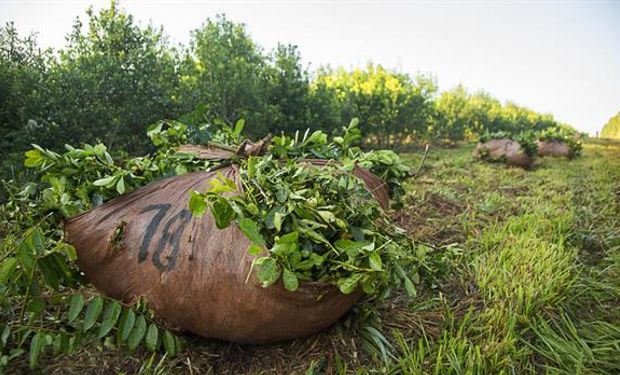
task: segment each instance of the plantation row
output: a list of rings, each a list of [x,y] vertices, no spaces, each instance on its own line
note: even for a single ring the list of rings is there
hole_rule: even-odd
[[[95,143],[98,139],[130,154],[142,154],[151,150],[142,136],[149,125],[160,119],[180,119],[186,124],[220,121],[231,125],[241,118],[246,120],[246,135],[254,137],[308,129],[332,133],[355,117],[359,118],[366,145],[392,146],[419,141],[455,141],[472,138],[481,133],[499,131],[541,130],[558,125],[552,116],[540,114],[512,103],[504,104],[486,93],[470,93],[461,86],[439,94],[434,78],[421,74],[412,76],[371,64],[363,69],[348,70],[322,67],[311,73],[302,61],[297,48],[291,45],[281,45],[267,53],[252,40],[244,26],[220,17],[209,19],[192,34],[190,46],[172,46],[161,28],[140,25],[113,2],[109,9],[88,12],[87,25],[76,22],[64,48],[57,51],[41,50],[34,35],[21,37],[11,23],[0,28],[0,151],[4,163],[16,164],[17,156],[7,162],[7,155],[22,154],[32,142],[60,152],[65,144]]]
[[[601,137],[610,138],[620,138],[620,111],[616,115],[609,119],[609,120],[604,126],[601,132]]]

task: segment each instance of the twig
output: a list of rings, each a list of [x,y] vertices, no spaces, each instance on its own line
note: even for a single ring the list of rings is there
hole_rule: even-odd
[[[417,176],[423,167],[426,160],[427,156],[430,146],[428,143],[425,148],[425,151],[422,159],[417,169],[413,174],[412,176]]]
[[[207,141],[207,146],[210,147],[217,148],[223,150],[233,152],[235,152],[239,149],[237,148],[219,143],[210,141],[208,143]]]

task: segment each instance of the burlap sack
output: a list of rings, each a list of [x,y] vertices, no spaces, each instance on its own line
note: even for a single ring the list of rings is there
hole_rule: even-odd
[[[505,138],[501,139],[493,139],[484,143],[478,143],[474,151],[474,157],[485,160],[505,162],[506,164],[527,168],[532,164],[533,160],[530,156],[525,153],[522,147],[518,142]]]
[[[571,157],[572,155],[570,148],[566,143],[558,141],[537,141],[537,147],[538,145],[537,154],[539,156],[546,156]]]
[[[210,180],[215,177],[216,172],[197,172],[154,182],[67,221],[65,227],[66,241],[75,246],[78,256],[78,266],[95,286],[106,295],[129,303],[141,297],[146,299],[158,318],[166,322],[174,329],[191,331],[207,338],[214,338],[243,343],[269,343],[300,337],[319,331],[333,324],[363,296],[361,290],[345,296],[335,287],[319,283],[302,283],[296,292],[287,291],[280,282],[268,288],[259,285],[255,275],[248,275],[253,257],[246,252],[250,242],[234,224],[224,230],[217,229],[212,216],[208,214],[201,218],[194,218],[188,209],[188,192],[192,189],[203,191],[208,189]],[[353,173],[363,180],[384,208],[389,204],[386,186],[377,176],[357,167]],[[233,164],[218,171],[226,177],[235,180],[240,189],[237,166]],[[115,242],[115,229],[124,227],[122,237]],[[322,165],[327,161],[312,161],[313,164]]]

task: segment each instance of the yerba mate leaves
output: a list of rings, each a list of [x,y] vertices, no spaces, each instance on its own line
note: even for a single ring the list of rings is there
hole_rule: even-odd
[[[244,189],[237,195],[227,195],[235,185],[235,181],[219,176],[210,181],[211,189],[202,193],[191,191],[189,207],[198,216],[209,208],[219,229],[227,228],[233,221],[252,244],[247,251],[253,255],[262,255],[252,263],[261,286],[269,287],[281,278],[285,289],[292,291],[297,290],[302,282],[322,282],[338,286],[343,293],[348,294],[360,288],[369,293],[373,293],[390,281],[391,263],[397,259],[406,263],[413,260],[406,254],[412,243],[391,222],[371,193],[363,180],[353,175],[354,164],[326,162],[324,166],[315,166],[303,160],[276,160],[269,154],[238,161],[239,180]],[[302,139],[300,145],[315,143],[324,144],[324,137],[313,134]],[[231,189],[222,189],[229,185]]]
[[[406,252],[396,248],[371,255],[364,247],[371,242],[378,248],[392,236],[390,226],[376,223],[386,221],[361,180],[350,175],[359,162],[391,181],[389,176],[401,176],[402,162],[388,154],[365,154],[356,145],[362,135],[354,119],[341,136],[331,139],[321,131],[299,133],[292,137],[281,135],[250,157],[234,153],[244,141],[241,135],[243,120],[230,129],[222,123],[203,125],[189,125],[176,121],[162,121],[150,127],[147,132],[157,149],[150,155],[125,159],[115,158],[103,143],[78,147],[67,146],[62,154],[35,145],[27,152],[24,164],[38,175],[25,187],[12,189],[8,204],[15,213],[15,233],[24,233],[10,240],[9,252],[0,260],[0,288],[3,292],[1,299],[17,306],[13,322],[2,331],[2,350],[11,350],[13,358],[30,352],[30,362],[36,366],[42,355],[68,353],[83,344],[99,340],[107,345],[113,344],[136,348],[144,343],[150,351],[163,348],[171,355],[181,351],[179,338],[153,324],[145,307],[130,308],[100,296],[90,296],[90,290],[76,291],[86,281],[75,265],[76,252],[62,237],[62,220],[77,215],[156,180],[235,163],[239,164],[244,195],[236,197],[238,186],[231,180],[218,176],[208,192],[191,194],[188,209],[196,216],[212,214],[219,229],[237,224],[252,243],[248,250],[257,260],[256,265],[260,283],[269,286],[281,279],[285,289],[296,291],[304,282],[319,281],[338,286],[340,280],[349,280],[347,290],[362,286],[367,293],[390,278],[390,257],[407,258]],[[180,150],[182,144],[211,144],[225,151],[218,160],[200,159],[196,148]],[[362,243],[360,252],[351,255],[334,244],[341,238]],[[110,239],[114,250],[122,251],[125,227],[121,222]],[[313,167],[302,160],[315,158],[331,159],[324,168]],[[148,253],[148,246],[140,246],[138,257],[158,260],[160,255]],[[149,208],[159,218],[165,207],[154,206]],[[51,292],[55,298],[44,298]]]

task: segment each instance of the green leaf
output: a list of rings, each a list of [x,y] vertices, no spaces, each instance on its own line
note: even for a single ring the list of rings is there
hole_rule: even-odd
[[[369,256],[369,260],[370,268],[376,271],[381,271],[382,269],[382,261],[380,255],[376,252],[372,252]]]
[[[31,369],[35,368],[40,354],[43,348],[45,341],[43,334],[38,331],[31,340],[29,352],[29,365]]]
[[[101,156],[105,155],[104,154],[107,150],[106,146],[104,144],[98,143],[100,144],[96,144],[93,149],[96,155]]]
[[[131,352],[136,349],[144,337],[147,328],[146,325],[146,319],[141,315],[137,317],[137,318],[134,326],[128,338],[128,347]]]
[[[163,121],[160,121],[154,124],[153,124],[147,128],[147,135],[153,142],[156,146],[160,145],[162,141],[157,137],[162,131],[164,123]]]
[[[363,275],[363,274],[356,273],[347,278],[341,279],[338,282],[339,287],[340,291],[344,294],[349,294],[356,290],[359,281]]]
[[[265,246],[266,243],[263,237],[259,232],[258,224],[252,220],[248,218],[242,218],[239,222],[239,227],[241,230],[250,241],[260,246]]]
[[[58,248],[59,252],[60,252],[66,256],[68,260],[74,261],[77,260],[77,253],[75,247],[69,244],[64,243]]]
[[[135,322],[136,317],[133,309],[126,308],[123,314],[121,326],[119,328],[119,332],[121,342],[127,341],[133,329]]]
[[[209,180],[210,188],[208,191],[209,193],[218,194],[236,191],[236,185],[233,180],[225,177],[221,172],[217,172],[217,177]]]
[[[93,183],[94,186],[100,186],[109,187],[113,186],[116,181],[118,177],[116,176],[107,176],[109,177],[102,178],[95,181]]]
[[[308,236],[308,237],[318,242],[329,244],[329,241],[321,234],[320,233],[313,230],[308,229],[303,232]]]
[[[184,165],[180,164],[175,167],[175,175],[181,175],[186,174],[189,172],[187,168]]]
[[[412,275],[411,279],[414,284],[419,284],[420,282],[420,276],[418,272],[416,272]]]
[[[372,282],[372,280],[370,280],[367,278],[363,278],[360,282],[362,286],[363,291],[368,295],[372,295],[375,291],[375,286]]]
[[[62,338],[61,334],[58,334],[54,336],[54,337],[52,345],[52,352],[53,356],[58,356],[62,351],[61,345],[62,343]]]
[[[234,134],[235,136],[239,136],[242,132],[244,128],[245,122],[245,120],[244,119],[240,119],[235,123]]]
[[[290,254],[291,250],[295,248],[289,244],[277,244],[269,250],[271,254],[272,254],[278,257],[282,257],[288,254]]]
[[[69,310],[68,315],[68,322],[70,323],[74,321],[82,310],[82,309],[84,305],[84,299],[83,295],[79,294],[76,294],[71,297]]]
[[[183,351],[184,347],[184,341],[180,338],[178,336],[174,336],[175,345],[175,349],[176,353],[179,353]]]
[[[43,255],[46,249],[45,244],[45,237],[41,229],[40,228],[36,228],[32,233],[29,238],[35,251],[37,255]]]
[[[404,269],[398,263],[394,263],[394,268],[396,272],[396,273],[404,283],[405,289],[407,293],[410,297],[415,297],[417,294],[416,288],[415,288],[414,284],[407,275]]]
[[[113,302],[108,305],[103,316],[103,320],[100,328],[98,337],[101,338],[107,335],[111,330],[117,322],[123,308],[117,302]]]
[[[275,212],[274,215],[274,226],[276,230],[276,233],[279,233],[281,229],[283,219],[285,216],[284,214],[279,212]]]
[[[332,212],[328,211],[319,210],[317,212],[324,222],[331,223],[335,221],[336,219],[336,217]]]
[[[158,329],[156,325],[154,324],[150,324],[147,331],[146,335],[145,342],[147,349],[153,352],[156,351],[157,347],[158,339]]]
[[[8,341],[11,331],[11,326],[9,325],[7,325],[3,328],[2,333],[0,336],[0,347],[3,348],[5,347]]]
[[[246,207],[247,211],[252,215],[259,215],[260,212],[256,204],[252,203],[248,203]]]
[[[164,348],[169,357],[173,357],[176,353],[176,349],[175,344],[174,335],[169,332],[169,331],[165,330],[163,334],[163,342]]]
[[[404,278],[404,283],[405,289],[407,293],[410,297],[415,297],[417,296],[417,292],[415,287],[412,281],[407,277]]]
[[[351,258],[355,258],[361,253],[363,246],[367,243],[358,241],[354,241],[347,239],[340,239],[335,242],[334,245],[338,250],[343,251]]]
[[[121,195],[125,193],[125,186],[124,177],[121,176],[116,184],[116,188],[117,192]]]
[[[298,289],[298,279],[295,273],[289,270],[285,269],[284,268],[283,275],[283,282],[286,289],[290,291],[294,291]]]
[[[32,249],[27,243],[23,242],[18,246],[17,257],[22,268],[28,273],[31,271],[34,265],[34,258],[32,253]]]
[[[103,309],[103,299],[100,297],[95,297],[89,304],[87,308],[83,324],[83,331],[85,332],[89,330],[96,322]]]
[[[279,202],[284,202],[287,200],[288,196],[288,191],[282,187],[280,187],[276,192],[276,198],[278,201]]]
[[[260,255],[263,251],[264,249],[261,247],[257,245],[253,244],[251,244],[248,249],[248,253],[251,255],[255,256]]]
[[[268,258],[260,264],[257,274],[259,280],[262,284],[263,287],[267,287],[275,283],[278,279],[280,275],[280,270],[275,259]]]
[[[62,353],[68,354],[71,348],[69,336],[65,331],[61,331],[56,335],[54,336],[52,345],[53,355],[56,356],[60,355]]]
[[[106,160],[106,162],[110,164],[114,164],[114,161],[108,152],[106,152],[108,151],[104,152],[104,156]]]
[[[299,237],[299,233],[297,231],[293,231],[282,236],[275,242],[278,244],[288,244],[292,245],[297,243]]]
[[[223,229],[227,228],[234,217],[235,213],[233,209],[230,205],[225,198],[220,197],[213,203],[211,207],[211,211],[213,215],[218,229]]]
[[[38,267],[41,273],[46,284],[50,287],[55,290],[59,290],[59,281],[58,277],[61,272],[56,269],[56,265],[53,256],[55,254],[52,254],[43,258],[39,258]]]
[[[35,149],[26,151],[25,155],[26,159],[25,158],[24,164],[26,167],[31,168],[36,167],[42,164],[43,164],[44,160],[43,155],[40,150]]]
[[[189,208],[193,216],[202,217],[206,213],[207,205],[206,201],[202,195],[198,192],[193,190],[190,193]]]
[[[326,134],[318,129],[317,131],[313,132],[309,138],[303,143],[307,144],[316,143],[320,145],[328,143],[327,142],[327,134]]]
[[[17,264],[17,259],[13,257],[9,257],[9,258],[4,259],[0,265],[0,284],[6,284],[9,278],[16,268]]]

